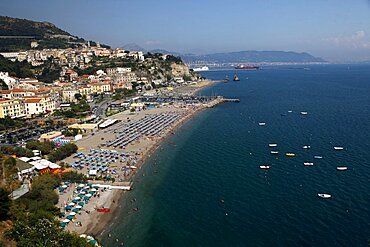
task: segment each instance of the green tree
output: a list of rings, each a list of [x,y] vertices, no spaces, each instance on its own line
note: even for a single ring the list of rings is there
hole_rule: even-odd
[[[41,142],[37,140],[31,140],[27,142],[26,146],[28,149],[35,150],[40,150],[43,155],[48,154],[53,150],[55,149],[55,144],[49,141],[43,142]]]
[[[9,192],[4,189],[5,188],[0,188],[0,221],[8,219],[9,215],[9,211],[11,203],[10,199],[9,198]]]
[[[0,84],[1,90],[9,90],[9,88],[7,84],[2,80],[0,78]]]

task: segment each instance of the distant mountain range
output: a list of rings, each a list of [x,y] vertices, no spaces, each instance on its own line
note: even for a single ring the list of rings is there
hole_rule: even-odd
[[[261,63],[265,62],[270,63],[272,62],[277,63],[299,63],[322,62],[326,62],[321,58],[315,57],[307,53],[303,53],[280,51],[242,51],[238,52],[232,52],[220,53],[201,55],[185,55],[181,56],[185,62],[190,63],[199,62],[204,61],[208,63]]]
[[[38,49],[47,48],[66,48],[79,46],[87,42],[87,41],[71,34],[57,27],[53,24],[48,22],[40,22],[4,16],[0,16],[0,51],[16,51],[30,49],[32,41],[38,41]],[[92,45],[95,45],[95,42],[91,42]]]
[[[121,47],[127,50],[133,50],[153,53],[157,53],[170,54],[176,56],[180,56],[185,63],[192,64],[197,63],[202,64],[208,64],[215,63],[219,64],[228,63],[292,63],[303,63],[322,62],[326,62],[325,60],[319,57],[315,57],[305,52],[301,53],[289,51],[248,51],[230,52],[207,54],[200,55],[192,54],[182,54],[178,52],[168,51],[163,49],[159,49],[147,50],[143,48],[136,44],[132,43]]]

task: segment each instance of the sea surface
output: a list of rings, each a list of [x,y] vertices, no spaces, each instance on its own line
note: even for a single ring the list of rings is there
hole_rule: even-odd
[[[103,238],[103,246],[117,246],[122,242],[127,246],[137,247],[146,246],[305,246],[367,246],[370,239],[370,66],[358,65],[316,65],[312,66],[287,66],[265,67],[258,71],[220,71],[203,73],[207,78],[216,79],[233,78],[235,73],[240,77],[240,82],[219,83],[202,91],[201,95],[221,95],[231,98],[239,98],[241,103],[226,103],[204,111],[178,129],[174,135],[169,137],[145,164],[134,180],[134,190],[126,194],[121,203],[120,213],[113,223],[110,238],[106,233]],[[278,156],[270,155],[269,143],[277,143]],[[317,193],[328,193],[332,195],[332,199],[320,199]],[[336,166],[349,166],[347,171],[337,171]],[[268,171],[260,170],[259,165],[271,165]],[[294,152],[296,157],[286,158],[285,152]],[[305,167],[302,162],[314,162],[315,166]],[[343,146],[345,150],[335,151],[333,146]],[[311,145],[311,150],[302,149],[303,145]],[[309,115],[301,116],[300,111],[307,111]],[[321,155],[323,159],[314,159],[313,155]],[[258,122],[266,122],[266,126],[259,126]],[[140,208],[137,212],[132,209],[136,207]]]

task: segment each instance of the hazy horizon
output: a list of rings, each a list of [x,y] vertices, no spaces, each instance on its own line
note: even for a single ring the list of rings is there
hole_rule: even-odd
[[[370,60],[370,0],[363,0],[354,2],[329,0],[308,2],[303,0],[292,1],[282,0],[278,2],[270,0],[261,2],[237,0],[233,0],[226,3],[220,0],[212,1],[197,1],[193,0],[177,2],[166,0],[153,2],[146,0],[133,1],[125,0],[108,0],[104,1],[90,0],[69,0],[48,2],[41,0],[28,1],[24,0],[14,0],[0,2],[0,14],[18,18],[23,18],[38,21],[48,21],[76,36],[100,42],[115,47],[121,47],[130,43],[135,43],[146,49],[163,49],[174,52],[199,54],[253,50],[264,50],[306,52],[314,56],[335,62],[358,61]]]

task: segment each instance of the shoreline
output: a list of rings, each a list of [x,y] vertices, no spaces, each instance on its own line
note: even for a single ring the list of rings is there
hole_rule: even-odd
[[[108,207],[110,208],[110,213],[100,213],[92,215],[88,218],[88,221],[82,229],[78,229],[78,234],[82,234],[82,233],[93,236],[96,239],[100,240],[102,236],[112,228],[116,222],[113,220],[117,219],[120,211],[118,209],[122,207],[120,203],[125,197],[126,191],[114,189],[110,191]],[[138,160],[136,165],[137,169],[127,177],[127,180],[132,180],[136,174],[143,166],[147,160],[170,135],[174,132],[180,127],[192,118],[197,114],[208,108],[206,106],[202,106],[194,109],[186,109],[184,116],[179,119],[174,125],[165,130],[163,135],[157,139],[144,150],[142,152],[142,156]],[[194,95],[198,92],[215,84],[222,81],[213,81],[209,80],[204,83],[206,84],[199,85],[195,87],[189,86],[185,86],[185,90],[190,90],[190,94]]]

